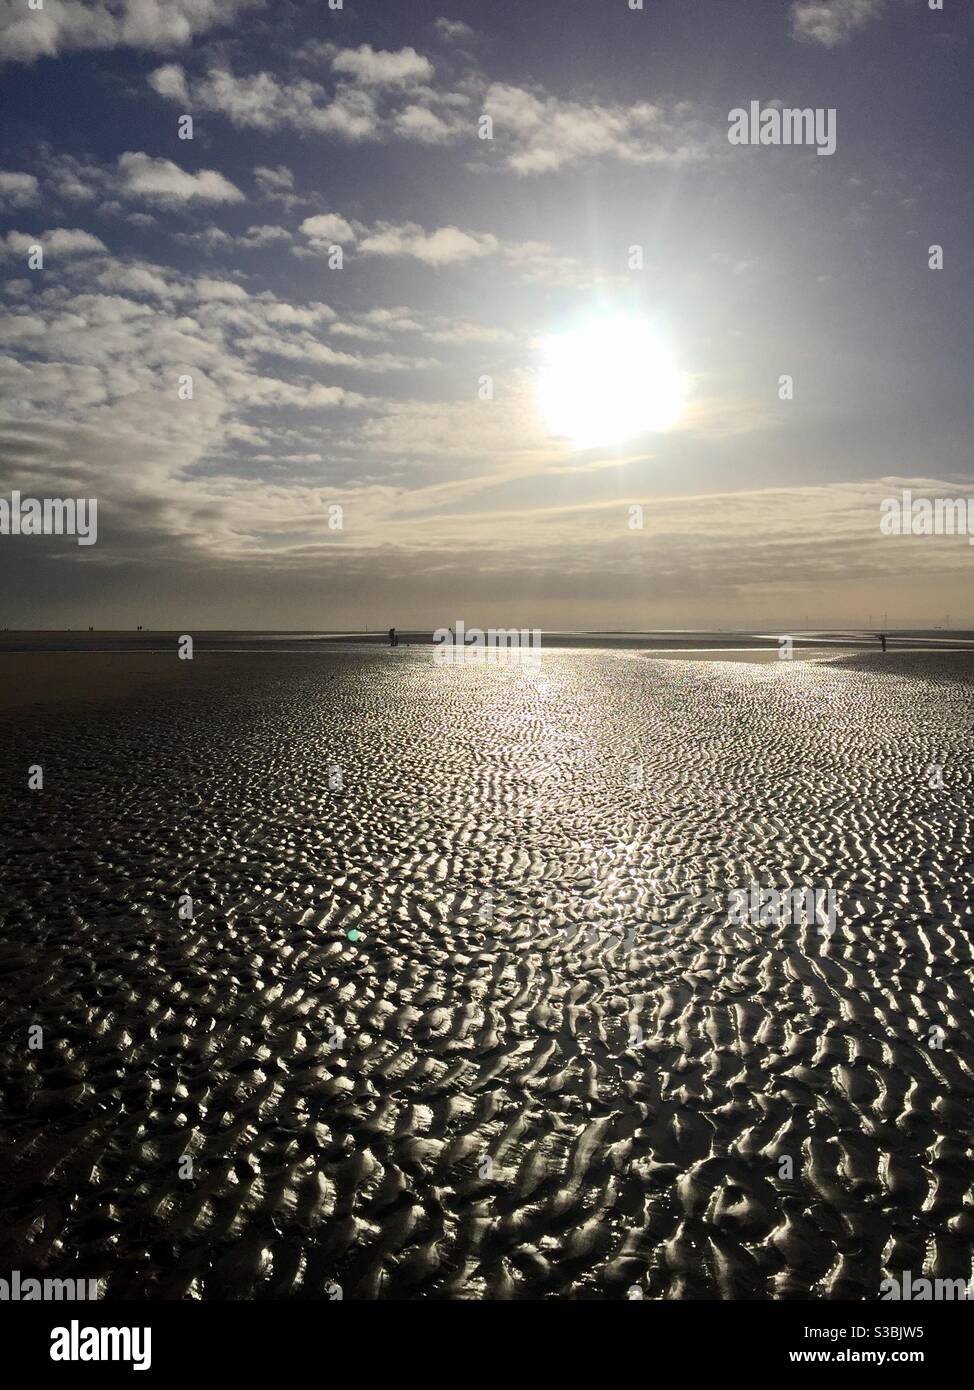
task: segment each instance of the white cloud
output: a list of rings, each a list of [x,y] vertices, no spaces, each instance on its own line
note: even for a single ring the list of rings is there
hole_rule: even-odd
[[[427,334],[431,341],[452,344],[477,343],[510,343],[515,341],[515,335],[507,330],[464,321],[458,321],[432,330]]]
[[[499,242],[493,235],[470,233],[451,226],[428,232],[414,223],[396,224],[381,222],[358,244],[362,254],[391,257],[413,258],[431,266],[457,264],[491,255],[499,249]]]
[[[376,308],[354,317],[355,321],[341,321],[333,323],[331,331],[336,334],[360,339],[366,341],[374,341],[389,337],[392,332],[422,332],[421,316],[404,307],[399,307],[394,309]]]
[[[323,322],[335,321],[336,316],[335,311],[325,304],[316,302],[298,306],[263,295],[259,309],[267,323],[277,326],[315,328]]]
[[[262,7],[265,0],[47,0],[42,9],[31,9],[16,0],[5,0],[0,10],[0,60],[30,63],[41,57],[54,57],[73,50],[105,50],[122,47],[160,51],[187,46],[195,36],[231,22],[241,12]]]
[[[394,52],[375,50],[367,43],[358,48],[339,51],[332,59],[332,67],[334,71],[367,85],[384,86],[401,86],[428,81],[433,75],[434,70],[430,61],[409,47]]]
[[[218,280],[207,277],[199,277],[196,281],[196,290],[200,300],[228,302],[244,301],[249,298],[247,291],[242,286],[230,281]]]
[[[310,242],[309,250],[318,254],[327,254],[330,244],[355,242],[363,255],[413,259],[432,266],[459,264],[495,254],[500,248],[500,243],[494,235],[468,232],[453,226],[443,227],[430,232],[413,223],[398,224],[382,221],[371,227],[351,223],[339,214],[329,213],[306,218],[301,225],[301,230]]]
[[[165,299],[178,298],[183,293],[182,288],[167,281],[165,268],[149,265],[133,265],[111,264],[99,272],[95,281],[102,288]]]
[[[466,117],[456,113],[451,113],[451,118],[447,119],[427,107],[413,103],[404,108],[393,117],[393,129],[399,137],[425,144],[444,144],[450,142],[460,133],[471,131],[471,123]]]
[[[723,132],[701,122],[690,103],[637,103],[626,106],[563,100],[542,90],[489,82],[479,73],[468,73],[456,90],[427,86],[433,67],[410,47],[395,53],[376,52],[369,45],[337,52],[324,44],[338,81],[334,91],[304,77],[287,80],[264,71],[239,77],[224,67],[211,67],[205,75],[191,80],[178,65],[168,64],[148,76],[155,91],[187,107],[219,112],[238,127],[269,132],[285,129],[355,141],[396,138],[432,146],[466,140],[479,146],[482,159],[491,157],[477,139],[477,117],[482,111],[493,117],[495,146],[505,167],[521,175],[541,174],[587,160],[612,159],[628,164],[681,166],[727,150]]]
[[[423,310],[401,306],[393,308],[375,308],[331,325],[331,332],[336,335],[370,341],[388,339],[395,334],[421,334],[424,341],[455,345],[470,343],[510,343],[515,341],[515,335],[508,330],[463,320],[456,320]]]
[[[189,92],[183,68],[177,64],[167,64],[155,70],[149,74],[148,81],[155,91],[161,96],[188,105],[190,100]]]
[[[235,239],[237,245],[248,248],[262,248],[277,243],[291,240],[291,233],[283,227],[268,224],[251,226],[244,235]]]
[[[329,213],[308,217],[301,224],[301,232],[309,239],[312,249],[327,254],[329,246],[333,244],[354,241],[356,233],[350,223],[339,214]]]
[[[294,188],[294,176],[290,169],[283,165],[279,165],[275,167],[257,166],[254,170],[254,175],[260,192],[267,198],[288,198]]]
[[[320,341],[319,337],[306,333],[298,333],[288,336],[279,334],[255,335],[248,339],[247,351],[291,360],[376,373],[385,373],[406,370],[422,370],[438,365],[435,359],[411,357],[399,354],[384,353],[365,356],[342,352]]]
[[[211,69],[206,78],[198,80],[190,89],[184,70],[177,65],[167,65],[149,74],[148,81],[159,95],[201,108],[221,112],[236,125],[265,130],[275,129],[287,123],[283,94],[277,80],[266,72],[239,79],[224,69]]]
[[[371,328],[383,331],[420,331],[421,326],[414,311],[402,306],[389,309],[380,307],[367,311],[362,317]]]
[[[108,250],[100,239],[84,230],[71,228],[56,228],[45,232],[39,236],[15,231],[8,232],[4,242],[0,238],[0,243],[5,245],[8,253],[26,255],[32,245],[40,245],[46,254],[51,253],[59,257],[64,257],[102,252]]]
[[[468,43],[477,37],[476,32],[473,28],[461,21],[457,21],[446,18],[440,18],[435,21],[434,28],[445,42]]]
[[[288,382],[274,378],[248,377],[246,382],[247,400],[256,405],[293,408],[301,410],[342,407],[353,408],[366,404],[366,398],[343,388],[315,383],[308,384]]]
[[[37,200],[39,187],[37,178],[31,174],[9,171],[0,171],[0,203],[9,207],[22,207]]]
[[[547,173],[587,159],[610,158],[633,165],[681,165],[705,159],[719,146],[715,133],[696,121],[688,104],[665,106],[645,102],[625,107],[574,102],[508,84],[493,84],[486,93],[484,111],[494,119],[494,137],[505,147],[507,167],[521,175]]]
[[[225,68],[211,68],[205,76],[190,83],[181,67],[167,65],[149,74],[148,82],[160,95],[193,107],[220,113],[239,128],[269,131],[287,128],[324,135],[337,134],[353,141],[378,135],[380,123],[373,97],[366,91],[352,87],[342,87],[330,98],[321,85],[303,78],[288,83],[264,71],[240,78]]]
[[[111,186],[111,177],[105,169],[89,160],[82,160],[70,155],[43,149],[43,171],[47,192],[53,191],[58,197],[77,202],[90,202]]]
[[[799,0],[791,7],[792,35],[799,40],[818,43],[830,48],[848,41],[852,35],[881,14],[886,0]]]
[[[510,382],[510,394],[496,401],[487,412],[477,400],[447,401],[408,400],[391,403],[361,424],[356,444],[367,457],[384,456],[440,460],[509,459],[515,455],[545,454],[551,451],[536,425],[530,388],[524,378],[516,377]],[[445,486],[448,493],[454,484],[447,482]]]
[[[509,243],[504,249],[505,256],[516,268],[522,281],[578,288],[588,288],[607,281],[609,277],[574,257],[560,252],[549,243],[540,241]]]
[[[182,169],[170,160],[152,157],[144,153],[127,152],[119,157],[118,165],[124,181],[124,191],[130,195],[170,204],[182,204],[192,201],[226,203],[243,201],[243,193],[216,170],[203,170],[194,175]]]
[[[342,89],[331,103],[322,110],[308,114],[308,128],[318,133],[337,134],[351,140],[375,138],[381,133],[381,122],[372,96],[364,91]]]
[[[117,527],[130,535],[133,554],[143,558],[153,544],[179,544],[212,554],[237,555],[285,518],[314,529],[322,498],[293,485],[270,489],[248,462],[238,469],[241,450],[259,447],[269,463],[289,457],[311,436],[320,452],[326,423],[322,415],[375,407],[370,399],[335,382],[291,376],[285,381],[254,366],[265,353],[291,360],[291,368],[342,366],[373,372],[394,370],[408,361],[337,353],[321,346],[315,329],[335,316],[324,304],[291,305],[266,294],[249,298],[233,282],[183,276],[147,263],[117,264],[105,257],[94,266],[96,283],[130,293],[93,293],[71,289],[72,283],[91,284],[89,274],[68,266],[47,291],[22,304],[10,281],[0,311],[0,386],[5,406],[4,446],[25,486],[40,487],[45,477],[69,488],[76,479],[79,494],[110,498]],[[193,374],[194,400],[176,402],[176,373]],[[193,464],[206,459],[206,477],[192,477]],[[341,492],[330,484],[327,501],[341,500]],[[140,460],[136,478],[129,465],[136,449]],[[126,551],[119,537],[112,558]],[[320,489],[323,470],[313,470]]]

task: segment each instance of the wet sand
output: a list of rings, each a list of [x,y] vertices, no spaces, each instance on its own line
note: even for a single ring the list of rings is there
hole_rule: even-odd
[[[180,661],[173,651],[103,650],[0,652],[0,712],[54,702],[110,702],[163,685],[178,690],[221,681],[225,675],[233,681],[233,668],[251,657],[251,651],[204,650],[191,661]],[[778,660],[777,651],[755,648],[703,649],[662,650],[644,654],[658,660],[708,660],[764,663]],[[821,659],[835,654],[831,649],[819,648],[798,653],[797,660]],[[308,657],[313,660],[317,654],[309,650]]]
[[[50,701],[106,701],[165,683],[177,689],[220,678],[229,660],[273,653],[281,655],[388,651],[387,633],[202,631],[194,634],[194,659],[182,660],[177,656],[182,635],[175,631],[4,630],[0,632],[0,711]],[[710,661],[763,664],[780,660],[780,636],[762,632],[691,631],[671,630],[654,632],[544,632],[542,651],[593,650],[644,657],[651,660]],[[807,631],[793,634],[793,659],[800,662],[825,660],[858,653],[873,654],[879,650],[874,634],[860,631],[832,632]],[[937,631],[890,633],[890,652],[948,651],[974,653],[974,633]],[[402,630],[400,652],[431,649],[433,633]]]
[[[195,663],[180,661],[170,654],[126,652],[54,652],[33,651],[22,654],[0,653],[0,711],[60,701],[113,701],[161,684],[185,685],[194,680],[200,669]]]
[[[437,667],[426,649],[210,655],[159,676],[152,654],[115,657],[111,676],[76,672],[75,698],[40,699],[0,712],[4,796],[0,1046],[0,1268],[99,1278],[105,1297],[328,1298],[339,1284],[346,1298],[624,1298],[633,1286],[657,1298],[876,1298],[887,1274],[972,1277],[972,707],[974,660],[964,653],[862,652],[825,661],[666,660],[595,650],[546,652],[542,670]],[[728,925],[721,901],[747,883],[834,887],[840,911],[832,938],[807,925]],[[26,767],[44,766],[44,790],[27,791]],[[193,920],[179,920],[180,895],[193,897]],[[43,1047],[28,1048],[31,1025],[43,1028]]]

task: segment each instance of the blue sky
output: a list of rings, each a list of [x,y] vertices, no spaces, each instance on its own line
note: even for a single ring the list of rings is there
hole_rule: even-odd
[[[880,536],[879,501],[903,485],[932,496],[971,492],[971,9],[957,0],[850,0],[789,4],[782,0],[648,0],[640,12],[621,0],[481,4],[230,0],[110,0],[88,4],[0,0],[3,143],[0,152],[0,430],[5,492],[99,498],[99,544],[80,549],[63,538],[0,538],[4,625],[340,627],[515,623],[552,627],[861,623],[885,610],[903,623],[974,620],[964,539]],[[687,406],[673,428],[582,452],[551,433],[537,411],[537,376],[543,339],[604,313],[647,319],[686,379]],[[727,113],[750,102],[836,109],[837,151],[730,145]],[[930,245],[944,246],[944,270],[928,269]],[[781,375],[794,377],[794,400],[778,399]],[[43,270],[26,265],[32,244],[44,246]],[[644,507],[643,529],[629,529],[632,505]],[[333,505],[344,508],[341,531],[327,526]],[[182,116],[192,115],[193,139],[178,138]],[[189,375],[194,398],[179,399],[178,379]]]

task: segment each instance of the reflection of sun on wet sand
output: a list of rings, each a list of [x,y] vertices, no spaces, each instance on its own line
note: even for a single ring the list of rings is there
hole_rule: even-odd
[[[826,662],[620,660],[618,650],[546,651],[543,685],[506,668],[437,666],[430,650],[343,646],[331,650],[127,654],[0,657],[47,673],[27,679],[100,704],[43,701],[4,710],[0,1067],[6,1121],[0,1134],[0,1268],[98,1278],[107,1297],[332,1297],[545,1297],[878,1297],[881,1281],[906,1269],[933,1278],[969,1278],[974,1219],[970,1202],[972,952],[971,657],[962,653],[854,651]],[[729,919],[724,903],[750,886],[834,892],[835,931],[823,935],[812,921]],[[26,790],[26,768],[38,761],[54,794]],[[39,1024],[45,1046],[26,1051],[23,1039]]]

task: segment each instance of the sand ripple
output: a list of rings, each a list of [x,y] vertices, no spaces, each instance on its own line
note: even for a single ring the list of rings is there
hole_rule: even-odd
[[[4,1214],[0,1267],[97,1276],[108,1296],[201,1297],[429,1297],[647,1296],[873,1298],[887,1272],[972,1277],[972,851],[969,659],[931,656],[813,665],[748,666],[553,652],[539,681],[512,670],[442,669],[414,651],[236,658],[186,691],[144,693],[105,709],[24,711],[4,719],[4,774],[0,1184]],[[830,939],[806,925],[730,925],[720,905],[729,889],[750,883],[835,888],[840,924]],[[25,791],[27,764],[44,764],[45,792]],[[194,899],[192,922],[176,913],[182,893]],[[28,1029],[43,1026],[44,1047],[28,1050]]]

